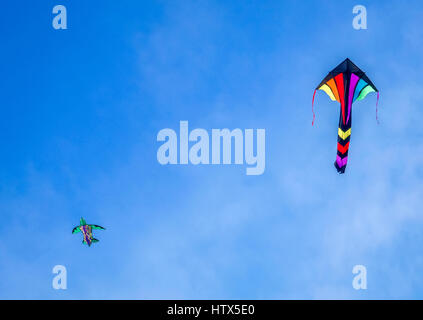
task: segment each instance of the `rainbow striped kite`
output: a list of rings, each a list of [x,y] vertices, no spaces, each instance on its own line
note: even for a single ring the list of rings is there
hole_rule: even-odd
[[[312,105],[313,109],[315,96],[317,90],[322,90],[334,101],[340,102],[341,108],[338,131],[337,156],[334,164],[339,174],[344,173],[347,164],[351,130],[352,103],[363,99],[371,92],[377,92],[377,98],[376,109],[379,98],[379,92],[364,72],[357,67],[352,61],[347,58],[327,75],[314,91]],[[313,120],[312,124],[314,124],[315,115],[313,110]]]

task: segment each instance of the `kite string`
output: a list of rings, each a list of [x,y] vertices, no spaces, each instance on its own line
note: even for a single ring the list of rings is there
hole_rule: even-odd
[[[376,120],[379,125],[380,123],[378,117],[378,108],[379,96],[379,92],[377,92],[377,96],[376,109]]]
[[[312,110],[313,116],[312,125],[313,127],[315,119],[314,106],[314,102],[316,90],[315,90],[313,95],[312,104]]]

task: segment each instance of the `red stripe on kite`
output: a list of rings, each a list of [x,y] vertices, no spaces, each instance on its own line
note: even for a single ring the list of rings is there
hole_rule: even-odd
[[[345,154],[348,151],[349,147],[349,142],[344,146],[342,146],[339,142],[337,148],[337,149],[341,154]]]
[[[345,115],[344,104],[345,106],[344,95],[345,94],[344,83],[343,74],[341,73],[334,78],[337,86],[338,93],[340,98],[342,114],[343,120],[344,125],[345,123]]]

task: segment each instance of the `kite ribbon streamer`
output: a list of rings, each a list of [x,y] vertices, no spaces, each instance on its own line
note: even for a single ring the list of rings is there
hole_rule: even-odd
[[[314,104],[315,94],[317,90],[315,90],[313,95],[312,104],[312,111],[313,115],[312,126],[314,125],[315,116],[314,109]]]
[[[379,96],[379,92],[377,92],[377,96],[376,109],[376,119],[378,124],[379,124],[378,115],[378,108]]]

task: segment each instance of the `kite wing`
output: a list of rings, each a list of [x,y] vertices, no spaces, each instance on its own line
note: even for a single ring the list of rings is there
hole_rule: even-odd
[[[81,231],[79,226],[78,226],[74,228],[73,227],[72,234],[73,234],[77,233]]]
[[[95,229],[104,230],[106,229],[98,225],[90,225],[92,229]]]
[[[312,105],[314,105],[314,98],[317,90],[322,90],[329,96],[331,100],[340,102],[341,108],[338,131],[337,157],[334,165],[339,173],[344,173],[348,158],[348,152],[350,140],[351,128],[352,103],[363,99],[371,92],[378,92],[377,98],[379,101],[379,93],[377,89],[368,77],[352,61],[347,58],[327,75],[317,87],[314,92]],[[315,116],[313,111],[313,125]]]

